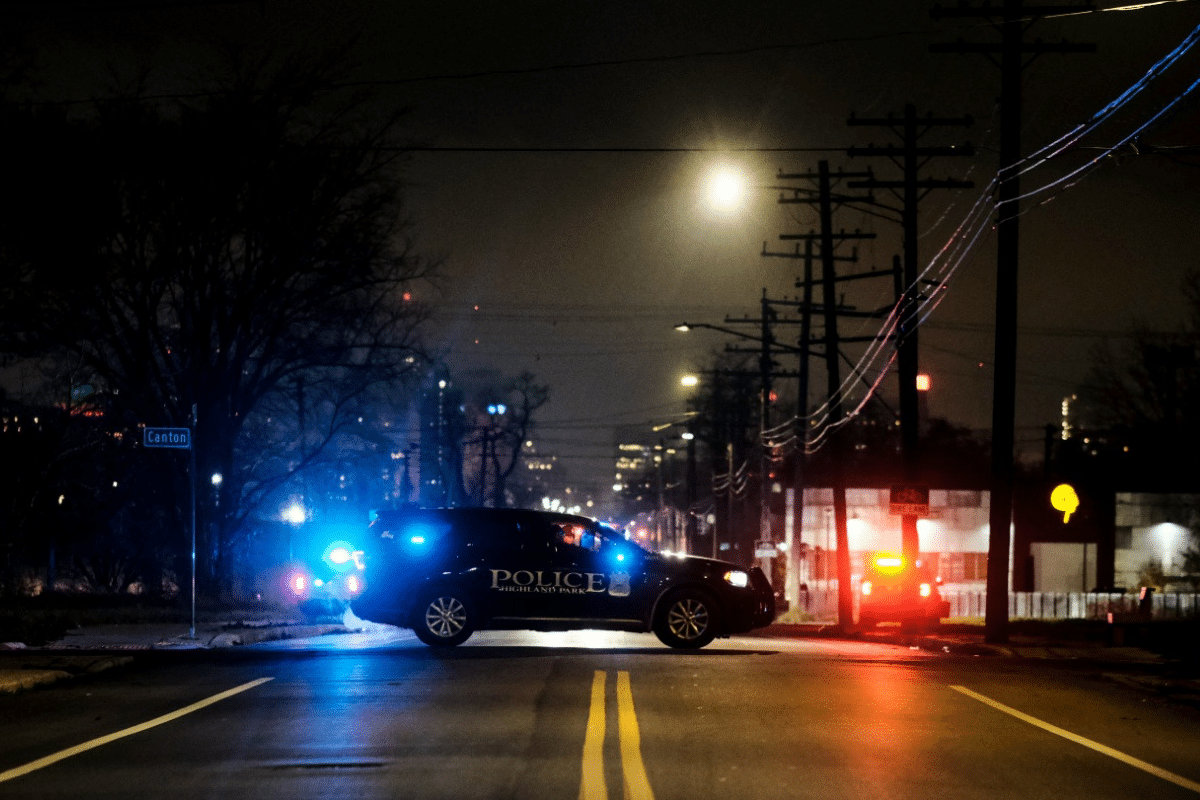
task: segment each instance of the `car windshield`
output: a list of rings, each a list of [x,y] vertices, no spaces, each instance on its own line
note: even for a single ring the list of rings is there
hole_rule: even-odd
[[[614,526],[599,522],[596,526],[596,530],[601,541],[601,547],[611,547],[618,544],[627,549],[646,556],[651,552],[645,548],[633,538],[626,535],[624,531]]]

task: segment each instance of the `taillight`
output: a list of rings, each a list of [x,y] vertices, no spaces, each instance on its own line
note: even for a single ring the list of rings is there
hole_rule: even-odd
[[[309,583],[307,575],[301,572],[293,572],[289,577],[287,583],[289,589],[294,596],[299,597],[303,597],[309,592]]]
[[[930,597],[932,593],[932,589],[931,584],[927,583],[921,583],[919,589],[920,596],[924,598]]]
[[[872,591],[873,587],[871,581],[864,581],[861,586],[861,590],[863,595],[870,595]]]

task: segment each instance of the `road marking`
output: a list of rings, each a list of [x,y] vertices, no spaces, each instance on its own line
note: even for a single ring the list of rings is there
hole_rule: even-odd
[[[1049,732],[1108,756],[1194,792],[1200,793],[1200,783],[1186,778],[1124,753],[1041,720],[959,685],[952,685],[950,688],[987,705]]]
[[[618,671],[616,684],[618,716],[618,729],[625,800],[654,800],[640,751],[640,734],[636,718],[629,673],[625,671]],[[607,800],[608,796],[603,763],[603,749],[606,730],[605,709],[606,671],[595,671],[591,691],[591,700],[583,750],[582,776],[579,796],[580,800]]]
[[[628,671],[619,671],[617,681],[618,716],[620,737],[620,748],[626,800],[653,800],[653,793],[649,784],[640,750],[640,736],[635,713],[629,675]]]
[[[593,680],[591,694],[591,701],[583,750],[582,774],[579,800],[607,800],[607,791],[603,763],[603,748],[606,727],[605,716],[605,693],[606,673],[602,671],[595,671]]]
[[[142,732],[174,720],[186,715],[273,680],[273,677],[265,677],[241,685],[199,701],[188,706],[131,727],[94,739],[9,770],[0,773],[0,783],[16,778],[71,757],[131,735]]]

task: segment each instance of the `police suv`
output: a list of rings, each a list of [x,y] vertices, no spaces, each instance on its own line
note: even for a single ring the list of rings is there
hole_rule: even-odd
[[[769,625],[775,613],[773,592],[762,570],[706,558],[651,553],[625,538],[618,530],[582,516],[517,509],[382,510],[373,521],[363,551],[364,589],[350,601],[353,612],[363,619],[410,628],[428,645],[453,646],[464,642],[475,630],[492,629],[653,631],[665,644],[679,648],[700,648],[717,638]]]

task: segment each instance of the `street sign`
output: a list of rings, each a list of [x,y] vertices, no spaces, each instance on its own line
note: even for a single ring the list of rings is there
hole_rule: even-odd
[[[148,427],[144,429],[143,443],[144,447],[160,448],[191,449],[190,428],[154,428]]]
[[[889,512],[893,514],[917,516],[929,516],[929,487],[896,484],[891,487],[889,502]]]
[[[778,555],[776,545],[770,541],[757,541],[755,544],[755,558],[771,558]]]

